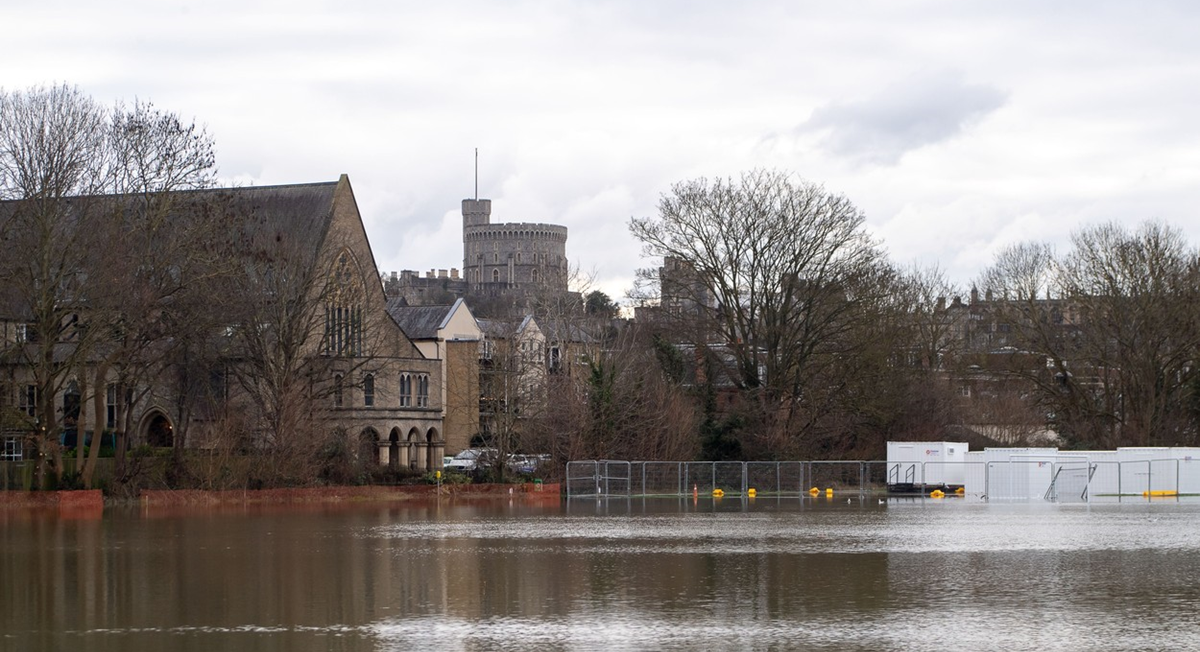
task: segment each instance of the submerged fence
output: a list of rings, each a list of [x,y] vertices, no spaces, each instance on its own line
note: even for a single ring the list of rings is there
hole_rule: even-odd
[[[812,487],[865,492],[884,488],[887,462],[879,461],[813,461],[687,462],[590,460],[568,462],[565,483],[568,497],[605,495],[638,496],[669,496],[696,493],[710,494],[717,489],[730,494],[745,493],[752,489],[760,495],[807,493]]]
[[[677,496],[695,493],[708,495],[718,489],[729,495],[746,494],[752,489],[760,496],[807,494],[812,489],[864,493],[898,491],[924,494],[934,488],[962,487],[962,494],[980,499],[1004,501],[1045,500],[1059,502],[1089,502],[1097,498],[1200,496],[1200,459],[1100,460],[1068,453],[1019,459],[963,462],[812,461],[687,462],[594,460],[568,462],[564,486],[568,497],[601,496]]]

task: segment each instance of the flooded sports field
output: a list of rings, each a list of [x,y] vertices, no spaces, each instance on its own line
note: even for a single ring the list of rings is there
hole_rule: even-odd
[[[579,499],[539,506],[501,498],[473,501],[173,510],[113,509],[82,515],[0,510],[0,650],[612,650],[1179,650],[1200,648],[1200,503],[1184,499],[1106,504],[994,503],[964,500],[879,499],[874,497],[721,499]]]

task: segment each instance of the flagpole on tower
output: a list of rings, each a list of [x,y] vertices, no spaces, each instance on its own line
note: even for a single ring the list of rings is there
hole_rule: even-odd
[[[478,149],[476,146],[475,151],[475,199],[478,200]]]

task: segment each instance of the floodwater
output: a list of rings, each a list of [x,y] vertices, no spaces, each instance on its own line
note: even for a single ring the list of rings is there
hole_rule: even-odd
[[[0,511],[0,650],[529,650],[1200,650],[1200,503],[1179,501],[1096,505],[996,504],[958,500],[862,500],[845,498],[582,500],[539,506],[498,500],[152,512],[111,508],[92,518]]]

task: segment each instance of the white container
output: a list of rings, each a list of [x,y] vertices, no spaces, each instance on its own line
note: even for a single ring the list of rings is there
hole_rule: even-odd
[[[888,485],[907,484],[931,486],[964,486],[966,474],[963,462],[968,451],[968,444],[961,442],[888,442]]]
[[[1090,498],[1103,498],[1107,496],[1115,496],[1119,494],[1120,468],[1116,451],[1082,451],[1081,455],[1086,455],[1091,468],[1091,478],[1088,488]]]
[[[1145,492],[1175,491],[1177,484],[1177,465],[1171,449],[1167,447],[1123,447],[1116,450],[1121,469],[1121,494],[1126,495],[1141,495]]]
[[[1026,447],[1024,448],[988,448],[984,450],[984,458],[986,462],[986,494],[989,499],[1002,500],[1027,500],[1043,498],[1050,487],[1059,450],[1053,447]]]
[[[1200,494],[1200,448],[1192,447],[1177,447],[1171,449],[1172,457],[1178,461],[1179,481],[1178,491],[1182,495],[1188,494],[1193,495]]]
[[[985,494],[986,476],[986,459],[983,451],[968,451],[965,455],[963,464],[965,473],[964,492],[969,495],[976,496],[981,496]]]

